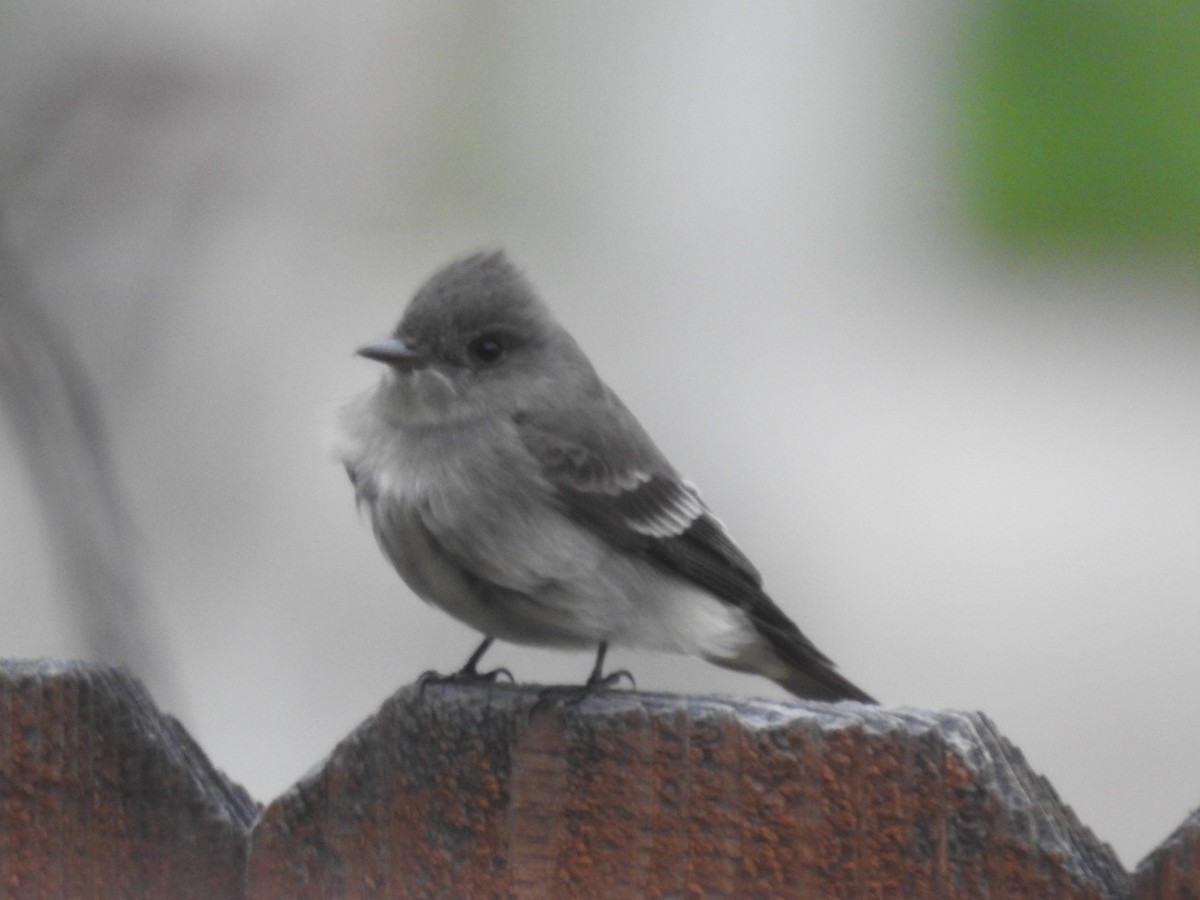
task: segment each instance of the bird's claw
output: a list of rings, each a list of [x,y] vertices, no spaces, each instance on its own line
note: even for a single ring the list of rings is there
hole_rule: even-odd
[[[632,688],[636,689],[636,682],[632,674],[626,669],[614,671],[602,676],[590,678],[583,685],[563,685],[547,687],[539,691],[538,699],[530,710],[531,716],[550,704],[556,704],[566,707],[574,707],[594,695],[615,687],[623,680],[627,680]]]
[[[632,689],[637,690],[636,680],[630,671],[624,669],[620,669],[608,673],[598,678],[590,678],[583,687],[592,692],[596,692],[616,687],[623,680],[627,680]]]
[[[510,670],[504,667],[494,669],[483,672],[477,671],[473,668],[466,668],[447,674],[441,674],[434,670],[427,670],[420,675],[417,680],[418,692],[423,692],[429,685],[466,685],[495,684],[502,676],[515,685],[515,679]]]

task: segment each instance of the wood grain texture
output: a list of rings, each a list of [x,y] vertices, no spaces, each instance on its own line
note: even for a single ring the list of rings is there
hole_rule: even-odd
[[[1135,870],[1134,877],[1137,900],[1200,900],[1200,809],[1192,812],[1177,830],[1143,860]]]
[[[671,696],[617,691],[595,696],[572,708],[538,703],[536,688],[433,686],[403,689],[336,749],[323,767],[268,807],[252,838],[246,897],[660,897],[665,896],[873,898],[898,897],[1118,898],[1131,896],[1130,880],[1109,848],[1094,837],[981,714]]]
[[[140,684],[123,671],[104,666],[74,663],[4,661],[0,666],[0,896],[16,898],[239,898],[249,831],[258,809],[248,795],[217,772],[176,720],[159,713]]]
[[[1194,813],[1129,876],[983,714],[609,691],[572,706],[540,702],[537,687],[433,685],[403,688],[341,743],[315,771],[264,810],[216,770],[175,720],[157,710],[140,684],[121,671],[97,664],[0,661],[0,898],[242,898],[517,897],[1107,898],[1200,899],[1200,812]]]

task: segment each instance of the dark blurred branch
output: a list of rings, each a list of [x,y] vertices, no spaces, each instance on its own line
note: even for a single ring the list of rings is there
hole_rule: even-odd
[[[84,51],[11,92],[0,147],[0,407],[12,422],[41,509],[68,610],[90,658],[128,665],[161,696],[176,702],[170,661],[132,550],[130,521],[112,460],[96,392],[66,329],[60,328],[51,311],[65,308],[58,297],[40,296],[32,272],[53,268],[64,245],[74,240],[92,246],[100,229],[152,212],[161,227],[151,233],[136,262],[125,261],[130,280],[120,298],[132,304],[150,295],[156,302],[144,305],[140,324],[160,313],[171,292],[156,283],[174,280],[195,243],[193,231],[221,183],[212,170],[223,172],[211,152],[228,121],[238,122],[240,77],[173,54],[107,46],[99,55]],[[46,172],[49,191],[35,187]]]
[[[91,380],[66,337],[53,324],[39,304],[32,282],[6,240],[0,235],[0,400],[30,471],[35,494],[42,507],[54,557],[65,576],[65,596],[74,620],[78,622],[87,654],[98,660],[124,664],[161,689],[170,687],[170,675],[161,646],[152,639],[150,602],[135,567],[129,543],[129,518],[122,502]]]

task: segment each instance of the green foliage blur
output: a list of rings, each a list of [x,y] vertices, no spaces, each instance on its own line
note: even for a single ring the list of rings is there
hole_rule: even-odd
[[[986,232],[1009,243],[1066,247],[1188,250],[1200,243],[1200,3],[1190,0],[1155,2],[1135,0],[1000,0],[978,6],[967,48],[960,118],[964,137],[966,185],[971,213]]]

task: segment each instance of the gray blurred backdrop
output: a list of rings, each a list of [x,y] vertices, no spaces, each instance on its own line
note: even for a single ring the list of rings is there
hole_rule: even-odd
[[[0,432],[0,655],[125,658],[233,778],[267,801],[303,774],[389,694],[424,670],[457,668],[477,642],[474,633],[411,597],[376,548],[328,445],[336,408],[379,376],[353,349],[390,331],[413,288],[445,260],[480,247],[506,246],[673,461],[694,480],[764,574],[769,591],[846,673],[886,703],[986,710],[1079,814],[1132,865],[1200,802],[1200,652],[1200,314],[1196,268],[1187,252],[1013,248],[973,210],[961,119],[977,16],[953,2],[692,3],[311,2],[193,3],[140,0],[9,0],[0,7],[0,198],[4,403]],[[615,653],[644,689],[783,697],[772,684],[683,659]],[[532,682],[579,681],[591,658],[499,645],[488,658]]]

